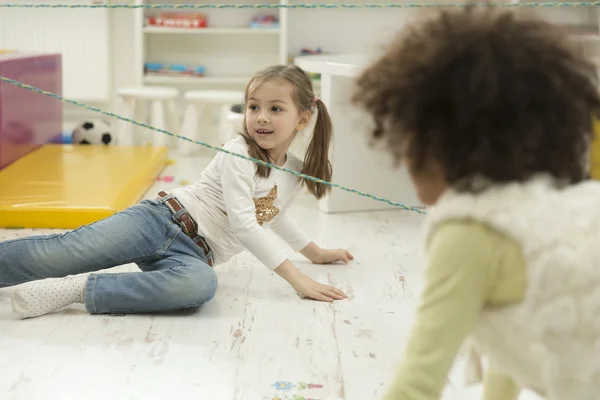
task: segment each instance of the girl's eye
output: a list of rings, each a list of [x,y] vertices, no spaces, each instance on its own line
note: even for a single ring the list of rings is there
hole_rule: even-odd
[[[272,110],[276,112],[282,111],[283,110],[279,107],[273,107]]]
[[[251,105],[247,108],[250,110],[255,111],[258,107],[255,105]]]

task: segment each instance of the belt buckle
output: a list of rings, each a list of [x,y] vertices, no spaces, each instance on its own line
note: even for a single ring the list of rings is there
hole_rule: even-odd
[[[193,229],[194,231],[195,229],[197,234],[197,229],[193,220],[193,219],[189,213],[190,212],[184,212],[180,217],[179,222],[181,226],[183,231],[189,236],[192,237],[194,233]],[[192,227],[192,231],[189,230],[186,224],[188,221],[190,222]]]

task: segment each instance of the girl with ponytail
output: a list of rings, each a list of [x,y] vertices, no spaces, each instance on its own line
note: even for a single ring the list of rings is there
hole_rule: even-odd
[[[74,303],[83,303],[91,314],[156,312],[198,306],[211,300],[217,291],[218,279],[214,268],[247,249],[264,265],[286,280],[300,296],[323,301],[343,300],[347,296],[339,289],[318,282],[299,271],[266,232],[269,227],[293,249],[315,263],[347,262],[354,257],[345,249],[322,249],[289,216],[288,209],[305,186],[319,200],[328,193],[330,186],[267,167],[220,151],[203,172],[196,183],[167,192],[160,191],[156,196],[106,218],[67,233],[20,238],[0,243],[0,287],[17,286],[12,301],[14,311],[22,318],[38,317]],[[328,156],[332,133],[332,125],[325,105],[313,93],[311,80],[300,68],[293,66],[272,66],[257,72],[245,90],[245,119],[241,135],[223,146],[229,151],[269,162],[329,182],[332,174]],[[312,124],[315,128],[303,161],[287,150],[299,132],[308,131]],[[142,271],[122,273],[104,273],[96,271],[134,262]]]

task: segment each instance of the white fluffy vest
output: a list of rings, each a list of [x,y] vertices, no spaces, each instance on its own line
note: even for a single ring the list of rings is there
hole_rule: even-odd
[[[524,388],[530,388],[550,400],[600,400],[600,182],[587,182],[557,190],[551,178],[539,176],[524,184],[514,184],[492,187],[479,194],[461,194],[451,191],[445,194],[430,212],[425,227],[425,243],[427,247],[431,234],[440,222],[451,219],[471,219],[480,221],[520,242],[527,268],[528,283],[524,302],[517,306],[485,311],[480,317],[470,339],[476,349]]]

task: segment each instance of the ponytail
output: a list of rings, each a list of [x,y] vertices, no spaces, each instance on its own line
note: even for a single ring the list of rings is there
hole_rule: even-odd
[[[332,178],[332,167],[329,158],[329,149],[333,133],[333,126],[330,116],[324,103],[318,98],[315,105],[317,109],[317,119],[311,140],[305,154],[304,162],[304,166],[301,172],[306,175],[321,179],[322,181],[330,182]],[[331,186],[304,178],[302,178],[303,183],[314,196],[318,199],[322,198],[331,191]]]

